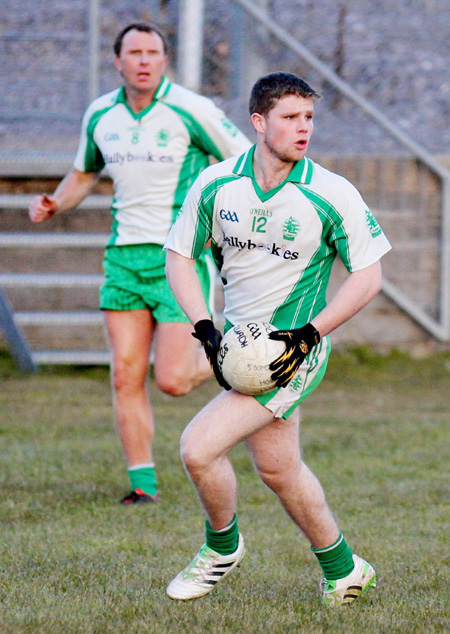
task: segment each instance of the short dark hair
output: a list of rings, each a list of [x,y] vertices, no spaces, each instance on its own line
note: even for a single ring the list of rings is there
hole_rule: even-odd
[[[293,74],[285,72],[275,72],[259,78],[252,89],[249,104],[250,116],[254,113],[265,115],[273,108],[278,100],[287,95],[297,95],[306,98],[320,99],[320,94],[316,91],[305,81],[301,78]]]
[[[163,49],[165,56],[167,53],[168,45],[166,37],[162,31],[160,30],[158,26],[152,23],[142,22],[135,22],[129,24],[120,31],[115,40],[113,45],[113,49],[116,56],[119,56],[121,51],[122,43],[124,37],[129,31],[134,30],[141,31],[139,32],[156,33],[160,37],[163,43]]]

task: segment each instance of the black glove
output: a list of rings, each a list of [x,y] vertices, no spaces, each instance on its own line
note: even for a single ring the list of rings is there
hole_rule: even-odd
[[[216,329],[212,320],[206,319],[197,322],[194,327],[196,332],[191,335],[200,341],[204,348],[213,373],[220,386],[227,390],[231,390],[231,386],[228,385],[218,367],[217,357],[222,337],[221,333]]]
[[[312,324],[308,323],[303,327],[291,330],[280,330],[272,332],[268,335],[270,339],[282,341],[286,343],[286,351],[270,364],[269,369],[274,372],[271,376],[272,380],[276,382],[277,387],[285,387],[293,377],[303,361],[312,348],[320,342],[320,335]]]

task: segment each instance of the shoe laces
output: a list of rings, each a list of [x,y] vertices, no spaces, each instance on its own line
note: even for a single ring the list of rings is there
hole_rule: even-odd
[[[200,550],[197,555],[185,569],[183,570],[182,575],[184,579],[193,579],[201,582],[210,572],[216,560],[218,559],[219,555],[205,545]]]

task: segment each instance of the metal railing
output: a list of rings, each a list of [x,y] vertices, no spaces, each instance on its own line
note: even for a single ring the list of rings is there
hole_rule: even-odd
[[[392,281],[388,266],[383,285],[383,291],[392,301],[434,337],[441,341],[450,341],[450,172],[428,152],[407,135],[378,109],[356,91],[330,68],[320,60],[276,22],[267,12],[250,0],[233,0],[234,4],[242,9],[270,34],[305,62],[345,98],[354,104],[389,135],[395,142],[410,154],[409,160],[416,161],[430,173],[426,176],[436,179],[438,186],[439,209],[435,213],[438,223],[435,258],[438,262],[435,272],[437,276],[437,296],[433,306],[424,306],[415,298],[415,289],[405,290],[402,286],[402,280]],[[423,210],[423,200],[422,205],[413,208],[413,221],[416,223]],[[393,235],[392,242],[395,250],[396,240],[402,236]],[[386,209],[381,209],[379,214],[381,218]],[[395,213],[395,208],[391,208],[391,212]],[[420,250],[420,241],[416,247]],[[427,181],[425,187],[431,186]]]

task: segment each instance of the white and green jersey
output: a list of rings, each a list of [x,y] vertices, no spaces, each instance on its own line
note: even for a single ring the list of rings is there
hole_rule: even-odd
[[[113,234],[108,245],[126,245],[142,243],[154,243],[163,245],[169,230],[190,187],[201,171],[208,165],[210,154],[219,160],[239,154],[250,147],[250,142],[211,101],[169,81],[164,76],[151,104],[138,114],[133,113],[127,102],[123,87],[96,99],[89,107],[84,115],[79,146],[74,165],[76,169],[85,172],[100,172],[104,167],[113,181],[115,192],[112,205]]]
[[[224,316],[234,325],[248,319],[270,322],[280,328],[296,328],[309,322],[325,307],[327,286],[333,262],[338,254],[349,272],[364,269],[380,259],[391,247],[377,222],[358,192],[348,181],[306,158],[296,164],[285,181],[271,191],[263,192],[257,184],[253,169],[253,147],[243,155],[209,167],[200,175],[189,194],[164,246],[189,258],[197,259],[208,239],[212,237],[212,252],[224,282],[225,304]]]

